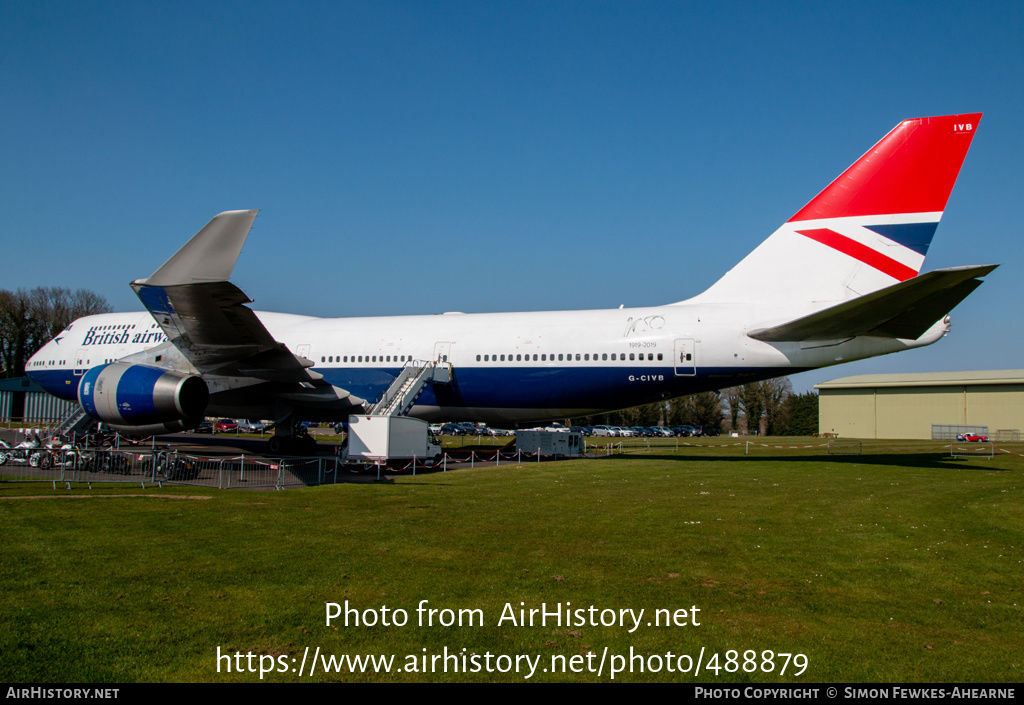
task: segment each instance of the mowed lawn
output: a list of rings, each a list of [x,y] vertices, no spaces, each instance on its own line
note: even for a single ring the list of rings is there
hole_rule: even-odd
[[[0,679],[9,682],[259,681],[272,681],[608,681],[616,664],[615,680],[697,682],[1019,682],[1024,679],[1024,521],[1021,456],[1012,453],[954,461],[934,442],[865,442],[863,455],[828,456],[826,450],[731,446],[723,439],[716,448],[655,449],[606,458],[455,470],[368,484],[341,484],[276,492],[126,485],[53,487],[44,483],[0,483]],[[520,610],[542,609],[579,610],[585,624],[520,623]],[[330,659],[345,656],[393,656],[390,671]],[[326,603],[347,603],[355,612],[325,625]],[[679,625],[654,622],[674,612]]]

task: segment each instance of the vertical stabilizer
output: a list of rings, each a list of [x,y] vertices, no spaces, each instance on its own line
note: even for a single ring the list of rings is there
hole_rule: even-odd
[[[890,132],[735,267],[697,298],[700,302],[765,303],[808,305],[843,302],[915,277],[921,271],[927,251],[982,115],[978,113],[906,120]]]

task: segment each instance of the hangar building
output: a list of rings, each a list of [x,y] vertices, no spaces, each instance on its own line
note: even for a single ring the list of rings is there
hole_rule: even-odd
[[[839,437],[871,439],[932,439],[934,425],[965,427],[987,426],[992,437],[1002,436],[1006,440],[1012,440],[1014,431],[1024,430],[1024,370],[862,375],[836,379],[815,386],[819,393],[819,433],[836,433]]]
[[[70,412],[72,408],[77,407],[77,402],[66,401],[48,394],[27,377],[0,380],[0,422],[52,423],[62,418]]]

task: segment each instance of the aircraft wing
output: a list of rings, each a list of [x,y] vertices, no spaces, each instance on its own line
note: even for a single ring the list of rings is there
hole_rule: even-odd
[[[859,336],[867,336],[916,340],[982,283],[980,279],[995,269],[999,265],[985,265],[940,269],[913,278],[778,326],[753,330],[747,333],[749,337],[766,342],[838,340]]]
[[[278,343],[246,304],[252,302],[242,291],[227,281],[258,211],[229,211],[217,215],[149,278],[136,281],[130,284],[170,341],[201,374],[239,375],[275,381],[308,383],[321,380],[322,376],[308,369],[314,363],[291,353],[283,344]]]
[[[201,374],[232,374],[268,378],[273,377],[275,381],[320,379],[320,374],[305,370],[314,363],[294,355],[275,340],[251,310],[244,305],[252,302],[242,291],[228,281],[170,286],[155,286],[134,282],[132,287],[172,343]]]

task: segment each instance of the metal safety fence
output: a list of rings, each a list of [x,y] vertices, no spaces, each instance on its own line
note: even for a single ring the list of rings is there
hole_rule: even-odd
[[[198,486],[223,489],[239,488],[262,489],[281,489],[288,486],[311,486],[338,482],[339,473],[374,473],[379,477],[385,473],[391,476],[421,472],[445,471],[451,468],[493,464],[499,467],[504,463],[517,464],[559,459],[559,455],[517,450],[504,450],[445,453],[437,459],[412,459],[399,464],[388,463],[386,459],[365,459],[359,463],[343,464],[338,457],[292,457],[272,459],[257,456],[205,457],[172,451],[108,449],[99,450],[30,448],[0,450],[0,480],[62,483],[125,482]]]
[[[931,424],[931,436],[932,440],[957,440],[958,436],[965,434],[975,434],[985,436],[989,436],[989,430],[988,426],[983,425]]]
[[[829,443],[820,443],[797,445],[759,442],[746,439],[729,440],[724,438],[713,442],[699,442],[705,439],[698,437],[692,440],[688,438],[664,438],[629,437],[625,438],[604,438],[597,440],[591,439],[585,440],[585,453],[589,456],[611,455],[642,451],[672,450],[677,451],[687,448],[720,448],[743,447],[748,455],[751,447],[760,447],[776,449],[802,449],[828,447]]]
[[[419,472],[444,472],[451,468],[467,468],[474,469],[477,465],[486,466],[501,467],[503,463],[507,465],[519,465],[583,456],[544,452],[537,450],[532,452],[519,449],[503,450],[484,450],[477,449],[469,451],[452,450],[432,459],[411,458],[397,463],[386,458],[363,457],[358,464],[364,472],[375,472],[378,478],[385,473],[393,476],[406,474],[414,476]],[[350,464],[343,467],[351,469],[356,464]]]
[[[950,457],[957,458],[983,457],[993,459],[996,448],[994,444],[989,442],[983,443],[954,443],[950,443]]]
[[[858,440],[851,440],[829,439],[828,444],[828,455],[861,455],[863,451],[862,441]]]
[[[368,459],[359,464],[344,464],[337,456],[268,458],[257,456],[206,457],[167,450],[131,449],[96,449],[0,448],[0,481],[65,483],[118,482],[164,485],[184,485],[217,488],[281,489],[291,486],[312,486],[348,481],[338,478],[351,473],[397,476],[487,465],[500,467],[504,464],[519,465],[574,457],[596,457],[663,448],[699,447],[726,450],[745,445],[744,453],[749,455],[752,449],[811,449],[827,447],[828,455],[863,453],[862,442],[858,440],[807,445],[780,445],[747,441],[706,444],[691,443],[665,444],[628,443],[631,439],[612,443],[588,444],[581,456],[567,456],[518,450],[482,450],[447,452],[437,459],[414,459],[397,464],[381,459]],[[932,452],[944,450],[956,458],[983,457],[991,459],[996,452],[1018,455],[1023,453],[989,443],[953,443],[932,447],[873,447],[873,452]]]
[[[243,455],[231,457],[204,457],[176,452],[143,450],[24,449],[13,448],[0,451],[0,478],[10,481],[38,481],[58,483],[107,482],[125,482],[190,485],[226,489],[230,488],[279,489],[289,486],[309,486],[336,482],[340,463],[333,457],[286,458],[270,459]]]
[[[695,448],[728,451],[742,447],[745,456],[764,448],[769,451],[784,450],[812,450],[824,449],[829,456],[848,455],[860,456],[866,453],[946,453],[955,458],[966,458],[977,457],[992,458],[997,453],[1024,456],[1019,448],[1005,447],[991,443],[963,443],[955,441],[936,444],[921,443],[917,440],[910,440],[905,443],[894,439],[867,441],[859,439],[828,439],[820,443],[785,443],[780,436],[772,440],[784,442],[764,442],[740,439],[716,439],[712,442],[692,442],[688,439],[646,439],[642,438],[604,439],[599,442],[587,441],[584,457],[593,457],[662,450],[673,451]]]

